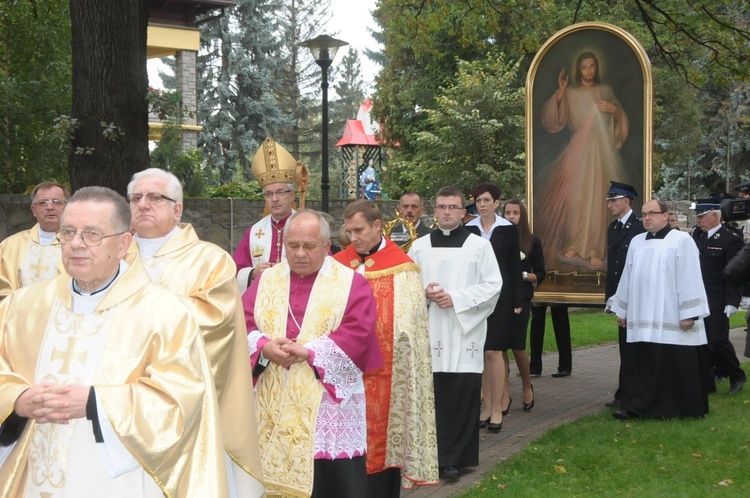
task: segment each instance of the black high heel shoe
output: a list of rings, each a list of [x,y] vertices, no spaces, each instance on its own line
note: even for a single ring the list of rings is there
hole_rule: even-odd
[[[533,409],[535,405],[534,393],[533,384],[531,384],[532,396],[532,402],[528,403],[523,402],[523,410],[525,411],[529,411]]]
[[[509,398],[509,403],[506,409],[502,411],[503,416],[507,415],[509,413],[510,407],[512,403],[512,398]]]
[[[501,431],[502,429],[502,422],[498,423],[493,423],[488,420],[487,423],[487,428],[488,432],[496,433]]]
[[[479,429],[482,429],[486,427],[489,422],[491,417],[489,417],[485,420],[480,420],[479,423]]]

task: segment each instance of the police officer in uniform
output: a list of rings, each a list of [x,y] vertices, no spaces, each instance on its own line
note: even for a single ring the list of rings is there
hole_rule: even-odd
[[[741,298],[741,286],[728,284],[724,278],[723,271],[728,262],[743,249],[743,239],[720,222],[720,204],[718,199],[699,199],[696,203],[695,211],[698,228],[692,234],[700,253],[700,268],[709,304],[710,315],[704,319],[708,343],[703,348],[705,357],[706,369],[704,376],[707,389],[711,392],[716,391],[714,368],[729,377],[730,385],[728,394],[735,394],[742,389],[746,381],[746,375],[739,365],[735,350],[728,337],[730,316],[737,311]]]
[[[605,301],[615,294],[623,271],[628,249],[632,238],[636,235],[645,231],[641,219],[634,213],[631,205],[637,194],[633,186],[611,180],[611,185],[606,199],[609,212],[617,218],[609,225],[607,233],[607,242],[608,250]],[[619,326],[619,347],[621,363],[619,374],[619,384],[613,400],[605,404],[609,407],[620,408],[621,387],[624,376],[629,375],[623,366],[632,365],[626,359],[628,354],[627,333],[625,328]]]

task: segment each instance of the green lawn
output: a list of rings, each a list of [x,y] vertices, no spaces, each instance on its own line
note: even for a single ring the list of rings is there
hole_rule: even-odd
[[[574,496],[607,497],[750,497],[750,424],[747,419],[750,408],[750,387],[732,397],[725,395],[728,385],[725,381],[718,383],[718,393],[710,395],[710,413],[703,420],[637,420],[626,422],[615,420],[607,410],[551,430],[516,455],[487,472],[482,482],[461,496],[465,498],[486,497],[569,497]],[[614,317],[597,308],[570,309],[571,333],[574,348],[615,341],[617,331]],[[544,351],[557,351],[548,312]],[[745,312],[739,312],[729,321],[732,328],[745,327]],[[742,366],[750,372],[750,363]]]
[[[573,496],[608,497],[741,497],[750,496],[750,427],[747,417],[750,406],[750,388],[734,396],[726,396],[727,384],[722,382],[717,393],[710,396],[710,414],[703,420],[637,420],[624,422],[613,419],[610,412],[606,410],[552,430],[507,461],[499,464],[488,472],[481,484],[460,496],[464,498],[485,497],[565,497]],[[750,365],[744,364],[747,372]]]
[[[615,316],[607,314],[600,308],[570,308],[569,313],[572,345],[573,349],[604,343],[617,341],[617,326]],[[548,308],[546,319],[544,347],[544,352],[557,352],[550,312]],[[745,311],[740,311],[730,318],[730,328],[745,327]]]

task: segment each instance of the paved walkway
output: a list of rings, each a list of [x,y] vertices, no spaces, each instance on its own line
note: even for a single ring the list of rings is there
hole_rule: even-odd
[[[461,470],[461,478],[455,482],[448,482],[442,478],[438,486],[418,487],[410,491],[402,491],[401,497],[416,498],[445,498],[459,495],[475,484],[481,481],[485,473],[501,461],[509,458],[528,444],[540,437],[549,429],[575,420],[583,416],[604,410],[611,411],[603,405],[612,398],[616,388],[619,365],[619,356],[617,343],[574,350],[573,356],[573,370],[571,376],[563,378],[552,378],[550,374],[556,370],[558,357],[556,353],[543,356],[544,372],[542,376],[531,378],[534,385],[536,404],[531,412],[523,412],[521,384],[515,365],[511,365],[511,391],[514,398],[509,414],[503,418],[503,431],[493,435],[484,430],[480,431],[479,466]],[[729,333],[741,362],[750,360],[742,356],[745,345],[745,329],[734,329]]]

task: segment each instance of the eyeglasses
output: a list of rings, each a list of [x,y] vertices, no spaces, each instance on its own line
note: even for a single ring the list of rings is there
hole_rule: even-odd
[[[50,205],[52,205],[56,207],[60,207],[65,205],[67,201],[57,199],[53,199],[51,200],[40,200],[33,203],[34,205],[39,206],[46,207]]]
[[[642,212],[641,215],[644,218],[650,217],[654,217],[660,214],[664,214],[666,212],[660,211],[652,211],[648,212]]]
[[[295,242],[285,242],[284,244],[288,252],[289,251],[296,251],[302,248],[307,252],[311,251],[325,244],[321,243],[313,243],[305,242],[307,243]]]
[[[164,200],[173,202],[177,202],[176,200],[159,193],[149,193],[147,194],[130,194],[127,196],[128,200],[131,204],[139,204],[141,200],[145,198],[149,204],[160,204]]]
[[[463,207],[456,205],[437,205],[436,207],[435,205],[435,210],[443,211],[447,210],[452,211],[459,210],[463,209]]]
[[[265,199],[271,199],[274,197],[282,198],[283,197],[287,194],[291,192],[290,188],[289,190],[285,190],[270,192],[264,192],[263,195]]]
[[[76,235],[80,233],[83,243],[88,247],[92,247],[101,246],[103,239],[123,234],[128,232],[122,232],[109,235],[103,235],[94,231],[86,230],[78,231],[73,229],[65,228],[57,231],[56,233],[56,237],[60,244],[65,245],[72,243]]]

